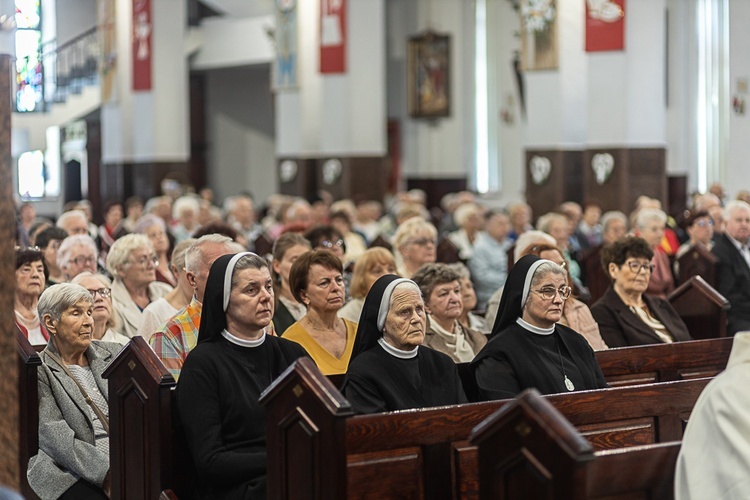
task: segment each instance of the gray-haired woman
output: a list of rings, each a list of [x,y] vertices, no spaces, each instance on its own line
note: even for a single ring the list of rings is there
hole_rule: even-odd
[[[39,369],[39,453],[29,461],[27,473],[29,484],[41,499],[109,498],[108,394],[106,381],[102,379],[102,373],[115,354],[121,349],[120,345],[92,340],[94,326],[92,294],[80,285],[66,283],[52,286],[42,294],[37,307],[40,319],[50,334],[50,341],[40,356],[43,362]]]

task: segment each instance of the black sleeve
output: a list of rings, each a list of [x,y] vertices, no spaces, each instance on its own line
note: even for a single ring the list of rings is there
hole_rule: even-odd
[[[498,400],[512,398],[521,393],[521,388],[514,370],[508,359],[498,359],[491,357],[486,357],[477,362],[475,369],[475,375],[481,400]]]
[[[379,390],[376,385],[367,379],[356,374],[347,374],[343,386],[342,390],[346,398],[351,404],[353,408],[357,413],[362,414],[381,413],[387,411],[386,403]]]
[[[596,303],[591,308],[591,313],[599,327],[600,333],[607,346],[611,348],[618,347],[625,347],[629,346],[622,331],[621,326],[616,317],[616,313],[609,307],[601,303]]]

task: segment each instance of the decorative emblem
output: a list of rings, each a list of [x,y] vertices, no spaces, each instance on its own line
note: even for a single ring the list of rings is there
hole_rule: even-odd
[[[281,182],[291,182],[296,177],[298,170],[298,166],[296,162],[292,160],[283,160],[280,165],[280,178]]]
[[[330,185],[335,183],[339,178],[341,174],[342,170],[342,164],[340,160],[336,159],[328,159],[323,165],[323,179],[324,183]]]
[[[529,168],[533,182],[537,185],[543,184],[548,178],[551,172],[551,162],[549,158],[538,156],[534,156],[530,159]]]
[[[591,168],[594,171],[597,184],[602,185],[608,180],[613,170],[615,162],[614,157],[608,153],[597,153],[592,158]]]

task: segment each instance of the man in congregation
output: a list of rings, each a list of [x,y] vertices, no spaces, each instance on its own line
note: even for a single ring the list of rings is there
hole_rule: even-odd
[[[66,231],[69,236],[76,235],[89,235],[88,220],[85,213],[80,210],[75,209],[62,213],[56,221],[56,226]]]
[[[735,200],[727,204],[724,211],[725,231],[716,238],[715,246],[712,251],[718,258],[717,269],[718,291],[729,301],[731,306],[728,312],[727,334],[732,335],[743,330],[750,330],[750,270],[750,205],[742,201]]]
[[[185,266],[188,280],[194,291],[193,298],[189,304],[178,312],[158,331],[151,336],[149,343],[153,350],[177,381],[187,355],[197,344],[206,282],[213,262],[222,255],[238,253],[245,250],[240,245],[234,242],[228,237],[216,234],[209,234],[200,238],[187,249],[185,260]]]

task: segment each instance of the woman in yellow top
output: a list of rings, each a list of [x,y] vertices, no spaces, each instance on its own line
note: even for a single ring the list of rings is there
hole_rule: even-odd
[[[305,253],[298,257],[290,269],[289,280],[290,288],[295,299],[305,305],[307,311],[304,317],[294,323],[283,333],[283,337],[301,344],[316,363],[321,372],[326,375],[346,373],[353,347],[357,324],[338,317],[338,312],[344,304],[344,291],[343,268],[340,259],[329,250],[317,249]]]

